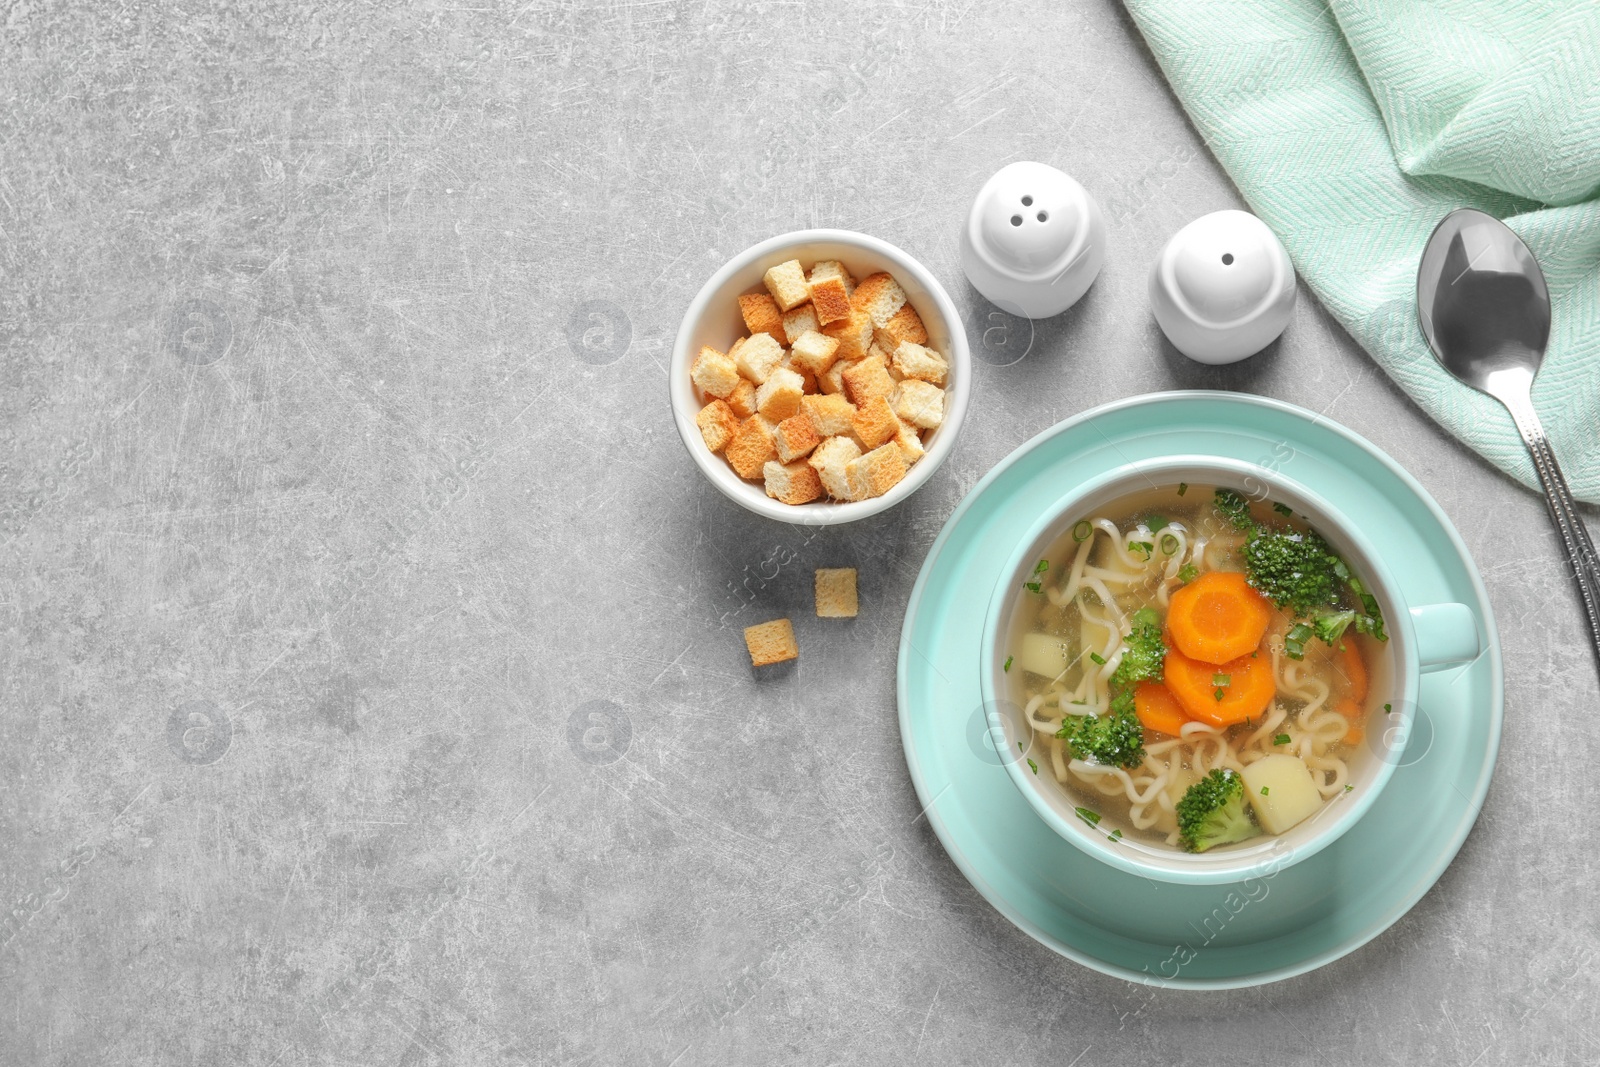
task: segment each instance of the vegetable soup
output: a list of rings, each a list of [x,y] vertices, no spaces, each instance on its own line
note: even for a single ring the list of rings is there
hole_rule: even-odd
[[[1024,746],[1035,774],[1053,777],[1070,794],[1080,816],[1116,840],[1124,837],[1200,852],[1291,829],[1349,791],[1351,763],[1362,758],[1369,715],[1384,703],[1386,633],[1377,600],[1331,545],[1286,505],[1249,500],[1233,489],[1181,484],[1122,497],[1075,522],[1031,569],[1007,639],[1006,684],[1032,732],[1032,746]]]

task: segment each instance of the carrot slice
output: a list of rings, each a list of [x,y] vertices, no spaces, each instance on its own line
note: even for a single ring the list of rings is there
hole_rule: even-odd
[[[1358,705],[1363,704],[1367,696],[1369,681],[1368,670],[1354,637],[1347,636],[1341,639],[1342,650],[1338,652],[1334,665],[1337,673],[1344,681],[1344,689],[1349,698]]]
[[[1347,744],[1352,746],[1361,742],[1364,737],[1364,720],[1366,716],[1365,708],[1350,697],[1342,697],[1334,705],[1335,709],[1349,720],[1349,726],[1342,740]]]
[[[1273,609],[1270,601],[1249,585],[1244,575],[1236,572],[1213,571],[1204,574],[1172,593],[1166,623],[1179,649],[1189,658],[1212,664],[1224,664],[1257,649],[1272,619]]]
[[[1190,658],[1177,649],[1171,649],[1164,660],[1164,683],[1190,718],[1221,728],[1258,716],[1271,703],[1276,691],[1270,659],[1246,655],[1223,664],[1212,664]],[[1219,685],[1218,675],[1225,676],[1227,685]]]
[[[1166,686],[1158,682],[1145,681],[1139,684],[1134,693],[1136,714],[1143,726],[1150,730],[1175,736],[1179,735],[1183,725],[1191,720]]]

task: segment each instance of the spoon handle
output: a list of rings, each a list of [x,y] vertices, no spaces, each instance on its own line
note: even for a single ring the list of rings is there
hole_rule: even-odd
[[[1560,534],[1570,560],[1585,608],[1596,653],[1600,657],[1600,557],[1583,523],[1545,432],[1527,393],[1500,397],[1510,411],[1529,450],[1544,490],[1547,506]]]

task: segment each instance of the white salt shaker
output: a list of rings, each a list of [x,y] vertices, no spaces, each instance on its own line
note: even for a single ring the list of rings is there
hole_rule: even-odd
[[[961,232],[961,262],[968,279],[983,296],[1007,312],[1032,319],[1044,318],[1061,313],[1081,298],[1097,276],[1104,261],[1105,223],[1098,205],[1080,184],[1058,169],[1042,163],[1025,161],[1009,164],[993,175],[978,193]]]
[[[1235,362],[1258,352],[1281,334],[1291,318],[1296,296],[1296,276],[1287,251],[1268,227],[1254,215],[1240,210],[1224,210],[1200,217],[1179,230],[1162,250],[1149,275],[1149,293],[1156,320],[1173,345],[1190,358],[1209,365]]]

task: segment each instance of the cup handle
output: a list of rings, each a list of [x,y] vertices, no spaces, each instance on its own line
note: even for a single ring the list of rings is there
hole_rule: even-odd
[[[1480,654],[1481,646],[1476,617],[1465,604],[1447,603],[1410,608],[1409,612],[1417,640],[1417,656],[1421,672],[1426,673],[1436,671],[1474,659]]]

